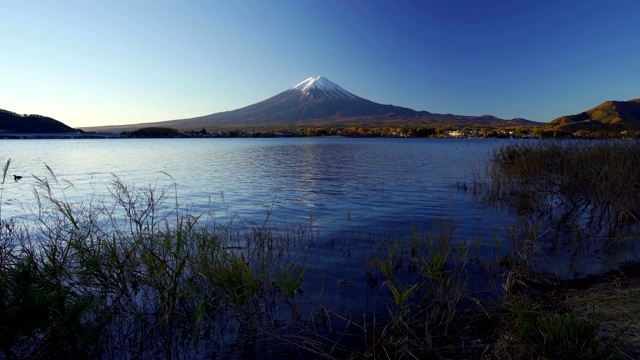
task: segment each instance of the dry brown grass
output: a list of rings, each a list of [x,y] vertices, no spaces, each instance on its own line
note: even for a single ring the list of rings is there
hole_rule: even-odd
[[[615,340],[622,352],[632,359],[640,358],[640,279],[629,279],[619,278],[609,282],[598,284],[584,290],[576,290],[567,292],[567,302],[576,314],[585,317],[592,317],[601,325],[600,336],[604,341]]]
[[[474,193],[485,201],[506,204],[518,210],[519,214],[536,214],[565,225],[579,224],[586,229],[601,230],[613,230],[620,226],[640,222],[640,142],[615,140],[601,141],[549,141],[520,142],[506,145],[495,150],[491,164],[487,167],[485,179],[478,175],[474,183]]]
[[[569,315],[574,316],[577,322],[584,321],[594,324],[598,330],[593,341],[600,344],[601,352],[589,358],[624,359],[640,359],[640,263],[632,262],[621,264],[621,270],[613,270],[600,275],[568,280],[548,279],[548,283],[532,283],[522,288],[519,292],[507,295],[502,308],[493,314],[496,331],[490,349],[482,358],[487,359],[539,359],[544,357],[541,353],[525,343],[519,335],[520,330],[527,320],[518,315],[518,310],[533,314],[542,314],[550,318],[567,319]]]

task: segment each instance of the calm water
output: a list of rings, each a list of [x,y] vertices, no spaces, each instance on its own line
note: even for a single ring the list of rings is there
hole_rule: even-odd
[[[305,138],[301,139],[142,139],[70,140],[4,140],[0,142],[0,162],[12,161],[4,190],[3,209],[4,215],[23,212],[17,205],[33,202],[32,188],[35,182],[34,176],[51,178],[44,164],[49,166],[59,178],[74,185],[64,192],[68,199],[86,201],[90,194],[108,194],[107,188],[115,174],[136,187],[154,186],[158,189],[169,187],[175,181],[180,203],[197,212],[214,211],[222,221],[232,215],[261,222],[271,210],[271,222],[312,225],[314,230],[325,232],[340,231],[343,226],[357,227],[380,234],[406,234],[412,225],[425,230],[430,228],[435,220],[445,218],[458,222],[458,235],[462,238],[493,236],[503,230],[506,213],[484,208],[451,187],[457,182],[470,178],[471,169],[487,160],[490,149],[506,141],[477,140]],[[24,176],[20,182],[13,182],[12,173]]]
[[[406,239],[413,226],[421,232],[433,231],[436,221],[445,220],[456,225],[455,240],[474,242],[478,240],[485,242],[485,250],[494,257],[496,248],[494,239],[506,239],[508,225],[520,220],[508,210],[488,207],[475,202],[470,194],[455,190],[454,183],[469,181],[473,169],[483,169],[492,148],[506,144],[511,140],[459,139],[413,139],[281,138],[275,139],[123,139],[77,140],[0,140],[0,164],[11,158],[11,165],[2,192],[2,217],[13,216],[25,217],[36,204],[32,191],[38,177],[52,179],[45,164],[54,171],[68,200],[84,202],[109,196],[108,187],[116,174],[128,184],[140,188],[171,189],[170,206],[174,201],[174,183],[179,204],[193,213],[213,213],[218,221],[223,223],[233,217],[248,223],[263,223],[269,214],[268,224],[276,228],[288,226],[304,226],[312,229],[320,245],[314,253],[318,264],[336,262],[342,258],[321,247],[357,233],[361,242],[350,254],[355,260],[345,266],[343,276],[361,275],[364,259],[374,246],[375,241],[383,238]],[[585,254],[583,265],[596,272],[611,266],[610,251],[627,252],[609,247]],[[547,270],[563,274],[576,271],[576,263],[569,270],[565,259],[572,254],[557,253],[544,260]],[[13,182],[13,174],[24,176],[21,181]]]

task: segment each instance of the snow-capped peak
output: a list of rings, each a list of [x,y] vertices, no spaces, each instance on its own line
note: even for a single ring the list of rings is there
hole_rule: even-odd
[[[321,93],[328,98],[337,99],[356,99],[357,97],[329,80],[321,76],[311,77],[301,82],[289,90],[296,90],[302,93],[306,97],[314,98],[314,93]]]

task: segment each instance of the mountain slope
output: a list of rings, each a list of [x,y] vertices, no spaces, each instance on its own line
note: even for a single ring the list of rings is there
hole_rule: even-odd
[[[11,133],[68,133],[77,132],[78,130],[72,128],[59,121],[48,117],[37,115],[22,115],[9,111],[0,109],[0,132]]]
[[[301,121],[317,119],[340,118],[359,116],[377,116],[381,115],[394,116],[406,116],[415,115],[417,111],[391,105],[382,105],[356,96],[343,89],[334,83],[322,77],[315,77],[306,80],[288,90],[255,104],[232,111],[213,114],[195,118],[182,120],[184,126],[189,122],[197,123],[249,125],[267,125],[271,123],[284,124]]]
[[[218,113],[192,118],[132,125],[95,128],[87,128],[87,130],[130,130],[147,126],[159,126],[187,130],[198,130],[204,128],[211,130],[292,128],[301,127],[345,127],[356,126],[365,127],[390,126],[475,126],[479,124],[490,127],[507,126],[532,126],[538,124],[522,119],[513,119],[508,122],[491,116],[474,117],[470,116],[433,114],[426,111],[419,111],[397,106],[380,104],[354,95],[324,77],[319,76],[308,78],[291,88],[265,100],[236,110]]]
[[[548,124],[556,129],[568,132],[575,132],[580,130],[599,131],[620,131],[632,129],[635,130],[640,129],[640,99],[625,101],[607,101],[587,111],[574,115],[562,116]]]

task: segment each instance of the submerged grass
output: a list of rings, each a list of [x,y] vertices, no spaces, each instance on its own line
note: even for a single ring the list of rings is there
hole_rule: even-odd
[[[420,358],[436,356],[439,350],[433,343],[441,343],[436,339],[448,336],[448,327],[456,318],[456,314],[465,301],[469,311],[469,304],[474,304],[466,287],[468,277],[466,265],[471,258],[470,247],[468,243],[461,243],[455,248],[453,238],[455,224],[440,220],[436,225],[437,230],[432,233],[420,234],[414,229],[409,242],[397,241],[384,241],[379,243],[379,253],[369,261],[371,271],[378,271],[384,278],[384,286],[389,290],[388,313],[389,322],[369,345],[369,354],[384,354],[386,358]],[[473,306],[475,312],[479,312],[479,308]]]

